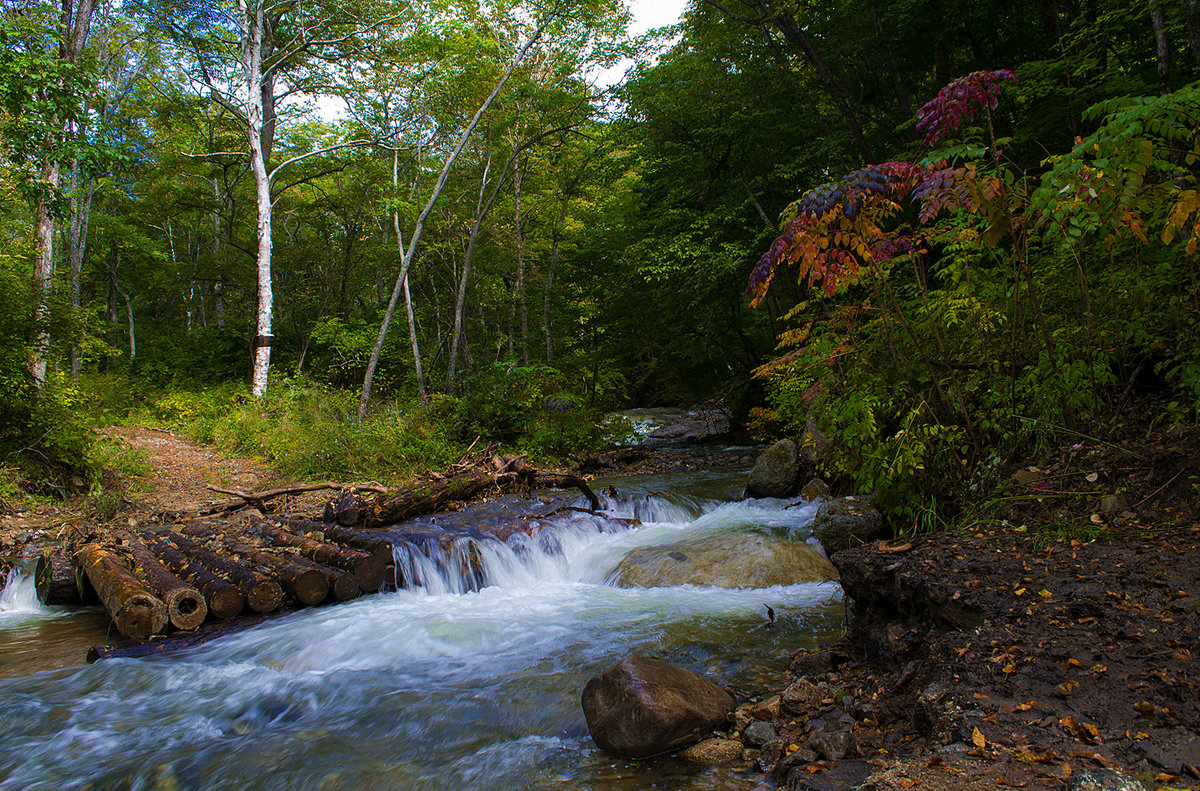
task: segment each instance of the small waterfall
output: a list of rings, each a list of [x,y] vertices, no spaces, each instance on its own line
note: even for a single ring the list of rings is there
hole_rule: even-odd
[[[0,590],[0,623],[12,616],[46,615],[52,612],[38,601],[34,576],[17,566],[8,572],[3,590]]]

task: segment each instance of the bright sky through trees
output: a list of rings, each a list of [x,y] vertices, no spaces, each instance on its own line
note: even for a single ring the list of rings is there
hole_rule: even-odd
[[[687,6],[687,0],[627,0],[633,17],[629,30],[630,35],[640,35],[652,29],[677,23]],[[611,68],[601,70],[597,76],[597,83],[603,87],[619,82],[634,64],[633,59],[624,59]]]

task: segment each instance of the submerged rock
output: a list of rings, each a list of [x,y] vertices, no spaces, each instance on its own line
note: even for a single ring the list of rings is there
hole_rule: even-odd
[[[724,723],[735,702],[727,692],[698,673],[647,657],[629,656],[589,680],[582,693],[582,704],[589,731],[598,746],[610,754],[623,757],[640,758],[658,754],[696,743]]]
[[[778,736],[776,729],[771,723],[763,721],[756,721],[747,726],[743,734],[743,739],[746,745],[751,747],[760,748],[766,744],[776,740]]]
[[[1099,769],[1080,772],[1073,774],[1066,786],[1067,791],[1144,791],[1144,786],[1139,782],[1115,769]]]
[[[813,532],[826,550],[831,553],[883,537],[885,529],[882,516],[870,503],[868,499],[855,497],[842,497],[822,503],[813,521]]]
[[[711,738],[702,741],[686,748],[680,752],[679,757],[688,763],[706,765],[728,764],[741,759],[745,745],[737,739]]]
[[[754,497],[786,497],[795,490],[800,464],[799,448],[796,442],[790,439],[785,439],[777,442],[759,456],[751,472],[746,489],[748,495]]]
[[[688,584],[729,588],[755,588],[837,580],[837,569],[814,546],[786,538],[756,533],[740,533],[705,537],[663,546],[641,548],[631,551],[620,562],[614,574],[616,584],[622,587],[662,587]]]

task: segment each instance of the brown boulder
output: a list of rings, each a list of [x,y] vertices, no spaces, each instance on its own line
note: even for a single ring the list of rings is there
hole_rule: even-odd
[[[667,752],[695,743],[725,723],[728,713],[734,709],[735,702],[729,694],[698,673],[647,657],[629,656],[590,679],[583,690],[582,703],[588,729],[597,745],[610,754],[623,757],[640,758]]]
[[[679,753],[679,757],[688,763],[706,765],[717,765],[731,763],[740,759],[745,748],[741,740],[718,738],[710,738],[688,747]]]

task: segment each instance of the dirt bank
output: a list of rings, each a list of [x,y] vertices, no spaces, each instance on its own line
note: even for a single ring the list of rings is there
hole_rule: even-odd
[[[909,542],[864,546],[834,555],[849,602],[847,639],[823,653],[793,657],[794,676],[816,684],[822,699],[811,712],[777,722],[783,738],[763,755],[778,784],[797,789],[968,789],[1010,787],[1063,788],[1073,774],[1112,766],[1151,788],[1200,789],[1200,532],[1196,522],[1197,430],[1178,428],[1120,443],[1074,438],[1037,463],[1004,471],[1001,484],[965,526],[952,533],[918,537]]]

